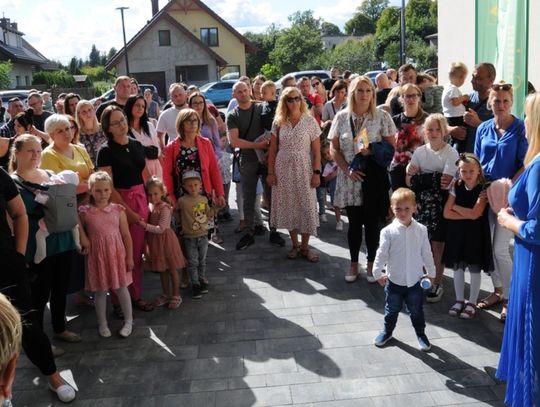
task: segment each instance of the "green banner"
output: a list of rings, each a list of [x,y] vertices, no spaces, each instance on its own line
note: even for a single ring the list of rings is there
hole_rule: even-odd
[[[528,39],[528,0],[476,0],[476,39],[475,43],[476,63],[485,62],[490,62],[495,65],[497,72],[497,80],[503,80],[513,84],[514,96],[513,113],[522,119],[524,103],[527,92]]]

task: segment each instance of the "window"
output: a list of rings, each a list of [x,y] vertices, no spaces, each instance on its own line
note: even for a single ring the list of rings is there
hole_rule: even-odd
[[[25,77],[25,84],[26,86],[30,86],[31,85],[29,76],[27,74]]]
[[[158,31],[159,41],[159,46],[169,46],[171,45],[170,34],[170,30],[160,30]]]
[[[219,46],[218,33],[218,29],[216,28],[201,28],[200,32],[201,34],[201,41],[207,45],[212,47],[216,47]]]

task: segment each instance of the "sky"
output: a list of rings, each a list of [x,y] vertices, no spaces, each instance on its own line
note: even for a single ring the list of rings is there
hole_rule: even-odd
[[[151,0],[145,0],[14,0],[0,0],[0,12],[13,22],[17,22],[19,30],[25,34],[24,38],[47,58],[67,64],[72,57],[87,59],[93,43],[101,51],[108,52],[112,46],[119,50],[123,45],[122,28],[120,11],[115,9],[122,6],[130,8],[124,11],[127,41],[151,19]],[[361,0],[204,0],[205,4],[211,8],[242,34],[247,31],[260,32],[273,23],[285,28],[289,25],[287,17],[297,11],[313,10],[315,16],[337,25],[342,29],[344,25],[354,14],[355,8],[361,4]],[[160,9],[166,5],[167,0],[159,0]]]

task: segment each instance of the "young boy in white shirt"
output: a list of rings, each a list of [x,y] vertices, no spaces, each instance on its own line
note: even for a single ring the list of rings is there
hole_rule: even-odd
[[[384,329],[374,340],[374,344],[379,347],[383,346],[390,340],[404,301],[410,314],[411,321],[416,333],[420,350],[429,352],[431,345],[425,333],[425,322],[423,309],[424,293],[419,281],[424,277],[424,267],[427,272],[427,276],[432,280],[435,276],[435,267],[426,227],[412,218],[416,208],[416,200],[414,192],[407,188],[399,188],[391,195],[391,207],[395,217],[391,224],[382,229],[380,236],[380,241],[373,267],[373,276],[385,290],[385,306]]]

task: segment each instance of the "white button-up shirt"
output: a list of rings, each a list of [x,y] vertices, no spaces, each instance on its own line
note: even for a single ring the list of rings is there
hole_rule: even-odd
[[[381,230],[380,241],[373,267],[373,275],[378,280],[382,275],[382,270],[386,270],[387,277],[395,284],[402,286],[413,287],[424,275],[423,269],[424,267],[429,277],[435,277],[435,267],[426,227],[413,219],[410,225],[406,226],[402,224],[396,218],[392,223]]]

